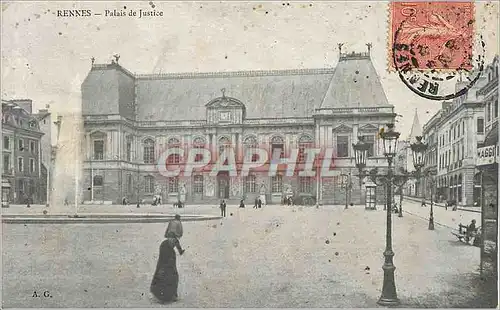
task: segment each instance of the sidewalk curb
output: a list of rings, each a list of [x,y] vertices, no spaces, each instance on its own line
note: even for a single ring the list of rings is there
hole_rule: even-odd
[[[127,214],[112,216],[104,216],[82,215],[77,216],[69,215],[52,215],[54,216],[46,215],[2,215],[2,223],[7,224],[82,224],[86,223],[90,224],[129,223],[163,223],[171,221],[174,217],[174,215],[160,216],[131,216]],[[222,218],[221,216],[206,216],[200,215],[186,216],[186,215],[182,217],[182,222],[199,221],[218,220]]]
[[[467,208],[457,207],[457,210],[465,211],[467,212],[482,213],[481,211],[468,209]],[[404,196],[403,200],[406,199],[416,202],[420,202],[423,200],[416,198],[412,197]],[[440,203],[434,203],[433,205],[437,207],[445,208],[445,206]],[[430,200],[426,200],[426,204],[430,204]]]
[[[419,218],[428,222],[429,220],[429,218],[424,217],[407,211],[403,210],[403,212],[413,216],[415,216]],[[457,228],[454,228],[449,226],[445,224],[440,223],[435,220],[434,219],[434,224],[437,225],[443,226],[450,229],[455,230],[457,230]]]

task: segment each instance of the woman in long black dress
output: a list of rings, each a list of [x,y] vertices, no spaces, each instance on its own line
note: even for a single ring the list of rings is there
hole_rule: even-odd
[[[179,277],[176,264],[176,254],[174,250],[175,242],[175,238],[167,238],[160,246],[160,251],[157,265],[150,289],[151,293],[161,302],[167,302],[176,301],[178,297],[177,293]]]

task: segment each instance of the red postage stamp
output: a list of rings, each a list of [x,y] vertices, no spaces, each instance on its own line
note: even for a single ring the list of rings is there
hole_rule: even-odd
[[[470,70],[472,66],[473,41],[474,29],[474,4],[470,2],[391,2],[390,7],[390,17],[389,52],[389,67],[394,69],[398,62],[393,56],[394,48],[405,49],[409,51],[411,55],[412,68],[420,70],[461,69]]]

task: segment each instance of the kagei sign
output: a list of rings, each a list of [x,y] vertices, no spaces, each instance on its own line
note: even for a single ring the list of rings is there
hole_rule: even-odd
[[[486,147],[478,148],[477,151],[476,164],[477,166],[486,165],[492,164],[496,162],[499,162],[500,146],[498,145],[491,145]]]

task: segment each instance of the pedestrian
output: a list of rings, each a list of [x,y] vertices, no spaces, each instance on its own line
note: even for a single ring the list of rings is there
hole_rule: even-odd
[[[159,255],[156,268],[150,287],[151,293],[162,303],[177,301],[178,297],[178,292],[177,294],[179,280],[179,276],[176,264],[176,254],[174,248],[176,242],[176,238],[166,238],[160,245]]]
[[[226,204],[225,200],[222,200],[220,206],[221,212],[221,216],[226,217]]]
[[[240,202],[240,204],[239,208],[245,208],[244,200],[242,199]]]
[[[257,197],[255,198],[254,207],[252,208],[256,208],[254,209],[258,208],[258,206],[259,198]]]
[[[258,202],[258,208],[262,208],[262,201],[259,197]]]
[[[181,247],[179,239],[182,237],[183,233],[183,228],[180,215],[176,214],[174,218],[174,220],[170,221],[167,227],[167,229],[165,233],[165,238],[175,238],[176,240],[174,243],[174,245],[177,249],[180,255],[181,255],[186,251]]]

